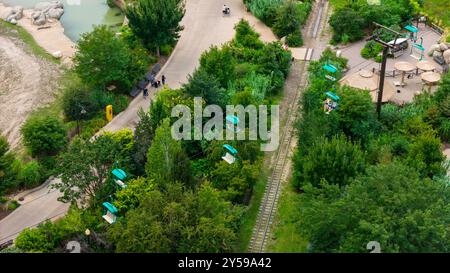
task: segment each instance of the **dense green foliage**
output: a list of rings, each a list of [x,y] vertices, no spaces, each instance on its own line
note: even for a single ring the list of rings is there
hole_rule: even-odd
[[[20,163],[16,160],[15,156],[9,149],[9,145],[6,138],[0,135],[0,197],[5,191],[13,189],[17,186],[17,176],[20,169]]]
[[[362,38],[366,35],[366,30],[369,31],[374,28],[373,23],[374,22],[390,27],[397,27],[402,23],[410,20],[414,12],[413,6],[409,0],[381,0],[381,5],[371,5],[365,0],[349,1],[345,0],[333,0],[336,9],[329,21],[333,31],[333,42],[337,43],[342,42],[344,43],[356,41]]]
[[[194,113],[194,97],[202,98],[202,105],[216,103],[222,106],[235,102],[250,104],[269,104],[281,89],[289,72],[291,58],[290,53],[284,50],[279,43],[263,44],[246,20],[237,25],[235,39],[219,48],[213,47],[202,55],[198,69],[189,78],[189,82],[177,90],[164,89],[159,92],[147,113],[139,112],[140,119],[134,134],[128,130],[104,134],[93,140],[75,138],[65,152],[60,155],[58,167],[62,181],[54,186],[63,192],[62,201],[86,205],[85,213],[96,217],[81,220],[82,227],[88,226],[97,234],[108,234],[102,251],[133,252],[231,252],[236,248],[242,217],[246,212],[262,163],[259,141],[188,140],[180,141],[172,138],[172,126],[178,117],[172,117],[171,112],[175,105],[186,105]],[[51,251],[69,238],[79,238],[86,241],[80,230],[75,231],[59,228],[57,223],[22,233],[20,240],[21,249],[25,251]],[[118,221],[112,225],[107,225],[101,217],[100,206],[105,201],[111,202],[118,210]],[[122,189],[115,186],[111,173],[112,168],[121,168],[127,173],[126,188]],[[235,163],[229,165],[222,158],[225,152],[222,144],[229,144],[238,150]],[[94,248],[91,243],[82,247],[82,251]]]
[[[235,232],[240,210],[221,198],[220,193],[209,185],[205,184],[199,188],[197,192],[186,191],[178,184],[170,184],[166,191],[152,190],[143,196],[139,207],[128,212],[126,222],[120,222],[110,229],[111,240],[116,243],[116,252],[186,252],[190,253],[203,252],[213,253],[218,252],[231,252],[232,244],[236,237]]]
[[[67,142],[67,134],[66,129],[62,121],[57,117],[50,115],[33,115],[25,122],[21,129],[25,146],[29,149],[32,155],[40,155],[55,154],[65,146]]]
[[[78,50],[74,57],[75,71],[83,82],[91,87],[103,90],[110,85],[114,85],[123,91],[128,92],[132,85],[136,82],[147,72],[148,58],[144,50],[137,45],[136,48],[130,48],[126,41],[119,37],[114,32],[103,25],[95,27],[93,31],[82,35],[77,45]]]
[[[391,104],[384,105],[379,121],[375,115],[375,105],[366,91],[343,87],[325,80],[321,65],[330,62],[342,69],[346,61],[335,57],[331,51],[326,51],[318,62],[312,62],[309,68],[310,85],[302,96],[303,107],[298,127],[298,148],[294,157],[294,169],[293,186],[304,193],[293,196],[299,213],[291,213],[286,221],[295,225],[296,233],[309,241],[309,252],[366,252],[366,244],[371,241],[379,241],[383,252],[447,252],[450,243],[448,213],[450,206],[448,194],[445,160],[438,134],[446,119],[447,107],[441,105],[449,95],[448,75],[444,78],[440,87],[434,95],[426,94],[416,97],[414,102],[401,107]],[[322,110],[325,90],[334,90],[340,98],[337,108],[327,115]]]
[[[73,203],[77,201],[82,204],[95,202],[95,197],[99,197],[98,192],[103,188],[110,177],[111,168],[117,162],[119,165],[132,162],[130,158],[133,138],[131,130],[125,130],[112,134],[105,134],[98,137],[93,141],[85,140],[77,138],[72,142],[67,151],[60,155],[60,160],[58,168],[61,174],[61,182],[51,185],[65,194],[59,199],[64,202],[69,202]]]
[[[366,246],[368,242],[374,240],[379,242],[383,252],[440,252],[445,253],[449,251],[450,233],[448,215],[450,211],[450,190],[442,181],[427,179],[423,180],[419,178],[417,171],[399,163],[390,163],[386,165],[382,164],[370,168],[365,175],[357,177],[346,189],[344,196],[336,185],[323,184],[323,189],[305,188],[305,193],[302,197],[303,205],[299,217],[299,231],[310,238],[310,251],[317,252],[366,252]]]
[[[244,2],[252,13],[258,18],[264,22],[267,26],[271,27],[275,34],[279,37],[286,37],[286,43],[292,47],[299,47],[303,45],[303,40],[301,31],[301,27],[305,24],[312,7],[312,1],[308,0],[304,1],[286,0],[245,0]]]

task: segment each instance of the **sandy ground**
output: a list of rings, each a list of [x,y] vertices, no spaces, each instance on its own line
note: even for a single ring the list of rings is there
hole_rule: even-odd
[[[21,138],[20,128],[30,113],[37,107],[43,106],[51,102],[54,98],[55,91],[57,90],[56,81],[60,73],[56,64],[47,61],[33,55],[26,44],[19,39],[17,33],[13,30],[2,28],[0,30],[0,129],[7,138],[12,148],[15,149],[19,146]]]

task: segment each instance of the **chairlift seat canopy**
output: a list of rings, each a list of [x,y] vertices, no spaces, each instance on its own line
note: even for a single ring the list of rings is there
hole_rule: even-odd
[[[231,154],[237,154],[237,150],[230,145],[226,144],[224,144],[223,147],[228,150]]]
[[[236,116],[232,115],[228,115],[227,117],[226,115],[226,120],[234,125],[237,125],[239,122],[239,118]]]
[[[413,46],[422,51],[426,50],[425,49],[422,45],[418,44],[415,44],[414,42]]]
[[[102,204],[107,210],[113,214],[117,214],[118,212],[117,208],[115,206],[108,202],[103,202]]]
[[[340,100],[340,97],[333,93],[329,91],[330,92],[326,92],[326,95],[330,97],[331,98],[336,101]]]
[[[324,69],[329,72],[331,73],[335,73],[337,72],[337,68],[334,66],[330,64],[327,64],[323,66],[323,70]]]
[[[114,169],[112,172],[113,175],[120,180],[124,180],[127,176],[125,172],[126,171],[124,171],[120,169]]]
[[[411,25],[407,25],[406,27],[405,25],[405,29],[413,33],[417,33],[418,31],[419,30],[415,27]]]

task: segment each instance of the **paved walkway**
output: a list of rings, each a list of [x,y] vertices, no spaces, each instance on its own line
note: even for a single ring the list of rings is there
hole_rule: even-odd
[[[187,76],[192,73],[198,65],[200,55],[212,45],[220,45],[232,39],[234,35],[234,26],[241,18],[245,18],[261,35],[263,42],[277,40],[271,30],[245,10],[242,1],[234,0],[217,1],[205,0],[187,0],[186,14],[182,22],[185,28],[173,53],[161,71],[159,76],[163,74],[167,77],[167,83],[170,88],[178,88],[187,81]],[[69,206],[56,200],[61,194],[57,191],[51,190],[46,187],[27,196],[20,207],[0,222],[0,244],[13,239],[24,229],[35,225],[47,219],[63,216],[67,210]],[[115,117],[103,130],[113,132],[125,128],[134,128],[138,120],[137,111],[141,108],[147,111],[151,100],[146,100],[140,95],[134,99],[126,110]],[[221,12],[223,3],[231,8],[231,16],[223,16]],[[149,87],[150,94],[149,98],[154,97],[156,90]]]

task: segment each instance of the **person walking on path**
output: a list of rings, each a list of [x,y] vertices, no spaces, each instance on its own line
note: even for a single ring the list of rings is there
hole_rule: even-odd
[[[164,86],[166,82],[166,78],[165,75],[162,75],[162,85]]]
[[[143,94],[144,99],[146,99],[148,96],[148,90],[149,89],[145,88],[144,87]]]

